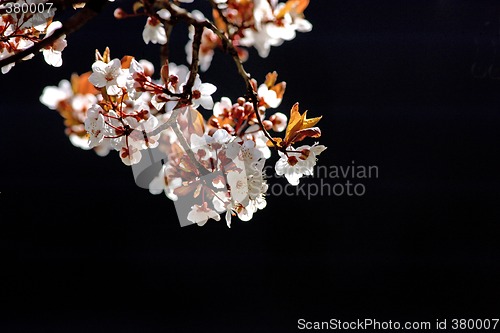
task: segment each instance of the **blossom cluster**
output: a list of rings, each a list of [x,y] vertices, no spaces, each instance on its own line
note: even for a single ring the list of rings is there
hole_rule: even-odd
[[[302,144],[302,140],[320,138],[321,132],[317,125],[321,117],[308,118],[307,111],[300,112],[298,103],[294,104],[288,115],[279,111],[286,89],[286,82],[279,82],[277,72],[269,72],[261,83],[247,75],[242,66],[239,48],[240,42],[254,34],[254,42],[245,44],[261,48],[258,35],[265,32],[267,40],[288,40],[291,35],[278,34],[275,29],[297,29],[304,24],[301,14],[308,2],[291,0],[281,5],[274,1],[220,0],[214,2],[214,21],[222,20],[226,26],[207,29],[206,20],[199,12],[182,11],[173,3],[154,12],[156,16],[149,16],[143,37],[145,41],[160,43],[171,18],[186,19],[190,25],[191,48],[189,66],[173,63],[167,59],[157,72],[152,62],[129,55],[114,59],[108,47],[102,54],[97,51],[90,71],[79,76],[75,74],[70,81],[62,80],[58,87],[48,86],[44,90],[39,100],[48,107],[57,110],[65,120],[66,132],[72,144],[86,150],[92,149],[100,156],[115,150],[124,164],[132,168],[134,175],[141,175],[147,169],[148,179],[146,185],[136,177],[136,183],[154,194],[163,193],[174,202],[181,225],[195,224],[204,225],[209,219],[220,220],[222,214],[229,228],[235,215],[242,221],[250,221],[256,212],[266,207],[266,197],[269,186],[264,173],[266,162],[276,153],[275,169],[277,174],[284,175],[291,185],[298,185],[301,178],[312,174],[317,158],[327,147],[315,142],[311,145]],[[207,37],[215,45],[222,41],[233,48],[236,63],[247,86],[247,92],[233,100],[214,84],[203,81],[197,70],[209,66],[204,56]],[[220,99],[214,101],[215,92],[222,93]],[[206,32],[216,34],[213,39]],[[268,45],[280,44],[274,41]]]
[[[15,54],[28,49],[42,40],[52,35],[54,31],[62,27],[62,23],[58,21],[53,20],[56,9],[51,7],[50,9],[30,12],[31,11],[21,11],[17,13],[6,13],[7,3],[0,6],[0,48],[0,60],[10,57]],[[57,67],[62,66],[62,51],[67,47],[66,36],[63,35],[54,41],[40,50],[43,54],[45,61],[50,65]],[[41,4],[45,4],[47,0],[19,0],[7,4],[11,6],[19,6],[13,8],[25,8],[20,6],[27,6],[29,9],[31,4],[37,6]],[[4,74],[8,72],[15,65],[15,61],[2,67],[0,71]],[[34,54],[30,53],[21,60],[27,60],[33,58]]]
[[[290,123],[286,115],[276,111],[266,119],[266,110],[279,107],[285,88],[284,82],[276,83],[277,73],[268,74],[266,81],[256,88],[259,99],[259,108],[256,113],[252,103],[241,97],[233,103],[227,96],[214,103],[211,96],[217,87],[209,83],[203,83],[197,75],[191,91],[192,102],[185,106],[178,97],[190,75],[188,66],[171,63],[162,67],[160,79],[156,80],[151,77],[154,72],[153,64],[145,60],[138,61],[129,56],[107,60],[102,57],[93,64],[91,73],[73,77],[72,84],[64,79],[58,87],[50,86],[45,88],[40,101],[50,108],[57,109],[66,120],[67,132],[73,144],[84,149],[93,149],[100,155],[105,155],[111,150],[117,150],[124,165],[134,166],[142,161],[143,154],[155,149],[160,151],[164,162],[158,173],[150,182],[149,189],[152,194],[162,193],[182,206],[191,208],[185,217],[189,222],[203,225],[211,218],[217,221],[224,212],[227,225],[231,226],[231,217],[237,215],[240,220],[249,221],[256,211],[267,206],[265,197],[268,185],[263,172],[266,160],[270,158],[272,147],[259,124],[257,117],[261,117],[265,130],[298,134],[312,129],[302,123],[297,127],[298,104],[292,110]],[[276,163],[276,173],[285,175],[292,184],[297,185],[301,176],[311,174],[318,155],[326,148],[316,144],[312,146],[301,146],[296,149],[289,145],[279,153],[280,158]],[[212,112],[206,121],[197,109],[202,107]],[[172,127],[163,126],[176,114],[175,131]],[[309,125],[315,124],[304,118]]]
[[[303,13],[309,4],[309,0],[289,0],[285,3],[274,0],[212,0],[214,24],[220,31],[228,36],[237,50],[241,60],[246,61],[248,57],[248,51],[241,47],[254,47],[262,58],[268,57],[271,47],[280,45],[295,38],[297,32],[310,32],[313,25],[305,18]],[[145,43],[166,44],[168,39],[165,29],[165,25],[170,25],[172,17],[170,11],[164,8],[157,10],[151,8],[142,0],[138,0],[133,7],[134,13],[128,13],[122,8],[115,9],[115,17],[119,19],[148,15],[142,34],[143,39]],[[204,27],[202,35],[200,52],[199,56],[200,70],[205,71],[209,69],[216,48],[221,48],[223,45],[220,39],[214,31]],[[185,47],[188,64],[191,60],[191,54],[194,31],[191,26],[189,40]],[[200,11],[194,9],[191,13],[195,19],[201,22],[206,20],[205,15]],[[178,3],[190,3],[194,0],[179,0]]]

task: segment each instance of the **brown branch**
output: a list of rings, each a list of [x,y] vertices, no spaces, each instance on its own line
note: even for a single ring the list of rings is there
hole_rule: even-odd
[[[228,18],[224,14],[221,8],[215,0],[209,0],[210,3],[212,7],[218,14],[221,19],[225,25],[226,27],[226,31],[229,35],[230,34],[229,27],[232,26],[233,26],[233,24],[229,22]]]
[[[251,82],[251,75],[247,73],[240,58],[239,57],[238,53],[231,40],[214,25],[214,24],[207,20],[205,24],[207,28],[213,31],[222,41],[224,50],[229,53],[233,60],[237,68],[238,72],[243,79],[246,85],[247,92],[247,96],[252,103],[257,120],[261,129],[264,133],[267,139],[270,140],[277,149],[279,147],[274,139],[265,128],[264,124],[259,112],[259,105],[258,107],[259,99],[257,93],[254,89]]]
[[[166,35],[166,40],[167,40],[165,44],[161,46],[160,55],[160,61],[162,66],[165,65],[169,57],[170,41],[170,37],[174,26],[166,22],[163,22]]]
[[[86,24],[90,20],[99,14],[107,2],[106,0],[91,0],[86,3],[86,6],[71,17],[64,23],[60,29],[55,30],[53,34],[30,47],[19,52],[7,58],[0,60],[0,68],[9,64],[20,61],[24,58],[54,43],[59,38],[64,35],[67,35],[78,30]]]
[[[190,74],[186,83],[183,88],[182,97],[174,109],[170,118],[166,122],[159,126],[148,135],[155,135],[168,128],[172,129],[176,135],[181,145],[192,162],[197,168],[201,175],[207,175],[209,172],[196,158],[187,141],[179,127],[176,121],[177,118],[183,108],[181,106],[191,101],[192,97],[192,89],[198,73],[199,65],[199,54],[204,26],[197,24],[199,25],[193,25],[195,30],[192,45],[192,55],[190,67]],[[166,8],[170,11],[172,15],[175,13],[171,5]],[[164,55],[165,49],[162,49],[162,56]],[[172,24],[166,25],[172,27]],[[168,46],[165,51],[168,52]]]
[[[152,131],[148,133],[148,136],[154,136],[159,134],[163,131],[173,126],[177,120],[177,119],[183,108],[178,108],[173,110],[171,115],[169,119],[164,123],[159,126]]]
[[[183,94],[189,94],[189,97],[191,97],[192,93],[191,91],[195,81],[198,74],[199,66],[199,52],[201,45],[202,38],[204,26],[200,25],[194,25],[195,31],[192,44],[192,57],[190,67],[190,74],[187,82],[183,89]]]
[[[274,146],[278,148],[277,143],[265,128],[263,121],[259,113],[258,105],[259,101],[257,93],[254,89],[251,82],[251,75],[246,72],[236,49],[233,44],[231,39],[224,33],[219,30],[212,22],[207,19],[200,21],[195,18],[191,13],[177,6],[173,5],[167,0],[163,0],[162,3],[171,14],[173,21],[182,20],[194,26],[195,28],[200,27],[200,29],[207,28],[213,31],[221,40],[223,45],[223,49],[230,54],[237,68],[238,72],[243,79],[246,85],[248,99],[252,102],[258,123],[261,129],[264,133],[267,139],[271,141]],[[195,44],[193,40],[193,46]]]

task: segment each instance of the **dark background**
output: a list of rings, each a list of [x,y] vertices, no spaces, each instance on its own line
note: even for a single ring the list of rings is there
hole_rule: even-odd
[[[205,227],[179,227],[172,201],[135,186],[130,168],[123,165],[114,152],[104,158],[72,146],[65,136],[61,116],[37,102],[43,87],[90,69],[95,50],[110,46],[113,58],[129,54],[158,63],[158,46],[142,43],[143,19],[115,22],[110,16],[118,1],[82,30],[68,36],[68,47],[63,53],[64,65],[56,70],[43,63],[42,56],[17,66],[1,78],[0,269],[0,332],[296,332],[299,317],[312,321],[363,319],[433,321],[446,318],[498,318],[500,307],[499,177],[500,105],[499,55],[500,5],[499,1],[312,1],[305,13],[314,26],[311,33],[299,33],[296,39],[277,48],[263,61],[253,50],[245,68],[260,80],[273,69],[289,84],[280,111],[285,112],[297,101],[314,116],[323,115],[321,143],[329,147],[319,158],[320,165],[378,165],[380,178],[364,181],[367,191],[363,197],[318,196],[309,201],[304,196],[268,197],[268,207],[246,224],[236,219],[229,230],[223,222],[210,221]],[[219,51],[203,80],[219,86],[215,99],[225,95],[235,100],[243,88],[230,61]],[[174,30],[172,61],[184,63],[184,30]]]

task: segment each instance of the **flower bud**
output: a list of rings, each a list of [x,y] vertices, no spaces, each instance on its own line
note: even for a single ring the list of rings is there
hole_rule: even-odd
[[[144,70],[144,74],[151,77],[154,73],[154,66],[150,61],[143,59],[138,62],[142,65],[142,66]]]
[[[286,129],[287,121],[287,116],[284,114],[280,112],[276,112],[275,114],[271,115],[269,119],[272,123],[273,125],[272,129],[276,132],[281,132]]]
[[[269,120],[264,120],[263,122],[264,128],[268,131],[273,128],[273,123]]]
[[[114,12],[114,17],[117,19],[122,19],[126,18],[128,14],[121,8],[116,8]]]
[[[241,106],[244,104],[246,100],[244,99],[246,98],[241,97],[240,96],[237,100],[238,105]]]

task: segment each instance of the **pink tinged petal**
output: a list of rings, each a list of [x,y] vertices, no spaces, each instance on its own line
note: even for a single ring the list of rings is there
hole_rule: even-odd
[[[231,195],[235,201],[241,203],[245,203],[248,199],[248,187],[246,175],[244,172],[230,171],[227,174],[227,181],[230,187],[231,191]]]
[[[215,141],[215,142],[222,143],[226,143],[230,141],[231,139],[231,137],[228,132],[224,129],[218,129],[212,136]]]
[[[323,151],[327,149],[327,147],[323,145],[317,145],[313,146],[310,150],[316,155],[320,155]]]
[[[215,103],[214,107],[213,108],[213,113],[216,117],[220,115],[224,112],[225,109],[230,109],[232,108],[232,104],[231,100],[227,97],[222,97],[220,101],[220,102]]]
[[[163,173],[163,169],[160,173],[160,175],[156,177],[150,182],[149,186],[149,190],[151,194],[156,195],[160,194],[164,191],[165,187],[165,183]]]
[[[273,130],[277,132],[281,132],[284,131],[287,125],[287,123],[288,119],[286,115],[280,112],[276,112],[273,116],[275,117],[276,121],[275,123],[273,120]]]
[[[218,88],[214,85],[210,83],[203,83],[199,88],[200,93],[203,95],[210,95],[214,93],[217,89]]]
[[[313,27],[311,23],[308,20],[304,19],[298,19],[296,18],[294,23],[296,26],[297,31],[302,32],[309,32],[311,31]]]
[[[56,30],[62,27],[62,23],[59,21],[54,21],[48,26],[47,31],[47,33],[45,38],[51,36],[54,32]]]
[[[166,9],[162,9],[157,12],[157,13],[159,16],[161,18],[165,20],[171,19],[170,18],[171,16],[170,12]]]
[[[59,67],[63,64],[61,52],[52,50],[53,49],[44,49],[43,52],[44,59],[46,62],[48,64],[55,67]]]
[[[223,202],[220,198],[224,197],[227,194],[223,193],[225,192],[219,191],[216,196],[212,199],[212,203],[214,207],[215,210],[220,213],[224,212],[227,208],[226,206],[227,204]]]
[[[143,30],[142,36],[145,43],[148,44],[151,40],[151,33],[149,28],[149,24],[146,23],[146,24]]]
[[[213,58],[214,52],[212,51],[209,52],[204,54],[205,55],[200,56],[200,70],[204,72],[205,72],[209,69]]]
[[[283,155],[276,163],[275,166],[275,170],[277,175],[284,175],[288,167],[290,167],[290,165],[288,163],[286,156]]]
[[[220,116],[223,112],[223,109],[220,102],[219,102],[215,103],[215,104],[213,108],[213,115],[216,117]]]
[[[247,208],[243,208],[238,214],[239,219],[245,222],[249,221],[252,219],[254,211],[250,209],[246,207]]]
[[[191,148],[194,150],[206,148],[207,144],[208,146],[207,138],[204,136],[198,136],[197,134],[193,133],[190,137]]]
[[[143,67],[139,62],[134,59],[131,62],[129,69],[129,70],[131,74],[138,73],[142,73],[144,72],[144,68]]]
[[[172,178],[168,186],[168,191],[165,192],[166,196],[173,201],[177,201],[178,199],[178,197],[174,192],[175,189],[182,186],[182,179],[180,178],[174,178],[173,180]]]
[[[220,215],[216,212],[214,210],[210,210],[208,213],[209,218],[213,219],[217,221],[220,221]]]
[[[121,90],[117,85],[113,84],[114,85],[108,85],[106,88],[107,94],[111,96],[116,95],[118,95],[121,91]]]
[[[258,96],[262,96],[261,97],[265,95],[268,90],[267,86],[265,84],[261,84],[258,89],[257,92]]]
[[[103,139],[102,137],[100,138],[94,136],[90,136],[89,139],[89,148],[93,148],[97,146],[101,143]]]
[[[66,48],[67,44],[67,42],[65,39],[65,35],[59,38],[52,44],[52,48],[57,51],[62,51]]]
[[[106,68],[107,68],[107,64],[102,61],[97,61],[93,63],[92,67],[92,71],[99,74],[104,75],[107,73]]]
[[[114,73],[118,73],[120,71],[121,67],[121,61],[118,59],[116,58],[114,59],[108,63],[108,67],[110,72]]]
[[[105,78],[102,74],[94,72],[94,73],[91,74],[88,79],[90,83],[99,88],[106,86],[107,82]]]
[[[213,108],[214,104],[213,100],[211,96],[202,95],[198,100],[199,104],[201,104],[202,107],[208,110],[210,110]]]
[[[159,102],[157,98],[157,95],[156,95],[151,99],[151,103],[157,110],[161,110],[161,109],[165,104],[165,102]],[[168,103],[173,103],[171,102],[170,102]],[[176,101],[175,104],[177,103]]]
[[[13,63],[6,65],[1,68],[2,75],[3,74],[5,74],[10,71],[11,68],[14,67],[15,64]]]
[[[165,31],[162,24],[156,28],[156,42],[159,44],[163,45],[167,43],[167,39]]]
[[[197,75],[195,78],[195,80],[193,86],[193,90],[199,90],[202,84],[201,80],[198,74]]]
[[[76,147],[80,148],[84,150],[88,150],[92,148],[90,148],[88,139],[85,137],[80,137],[80,136],[73,133],[69,135],[69,139],[72,144]]]
[[[55,86],[48,86],[43,89],[43,90],[42,94],[40,98],[40,102],[45,105],[49,108],[54,110],[59,102],[69,97],[65,90]],[[62,80],[59,86],[63,85],[63,81],[65,81],[68,83],[70,83],[66,80]]]
[[[116,78],[116,82],[119,87],[125,87],[127,82],[127,77],[124,75],[120,75]]]
[[[285,176],[288,181],[291,185],[296,186],[299,184],[300,180],[300,179],[303,175],[304,174],[295,171],[295,168],[291,168],[286,171]]]
[[[214,219],[214,220],[218,221],[220,220],[220,216],[214,211],[205,207],[197,205],[193,205],[190,212],[188,214],[187,219],[192,222],[198,224],[199,226],[203,226],[208,220],[210,218]]]
[[[229,208],[226,212],[225,217],[226,223],[229,228],[231,227],[231,222],[232,212]]]
[[[267,104],[272,108],[276,108],[280,105],[281,101],[282,100],[278,98],[276,92],[272,90],[268,90],[265,95],[263,97],[266,103]]]
[[[133,147],[129,146],[129,148],[123,147],[121,151],[120,152],[120,157],[125,165],[130,166],[139,163],[142,157],[142,153],[138,150]],[[122,154],[127,151],[129,153],[125,156]]]

